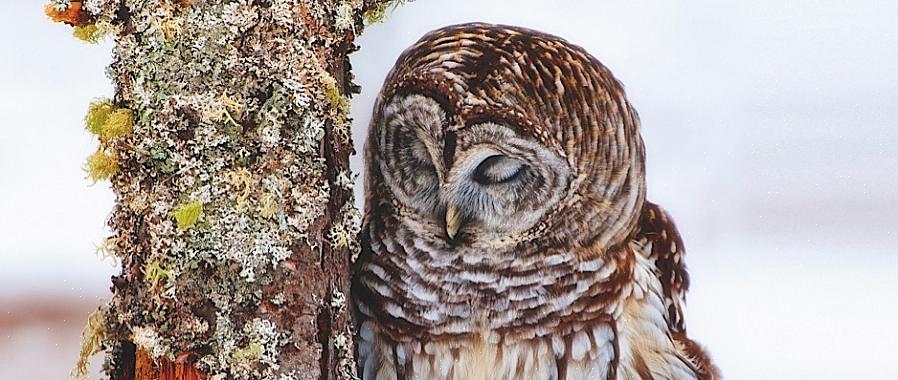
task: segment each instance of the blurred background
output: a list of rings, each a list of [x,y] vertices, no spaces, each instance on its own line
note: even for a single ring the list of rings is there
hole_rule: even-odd
[[[370,27],[358,41],[362,49],[353,56],[353,67],[364,92],[352,101],[357,149],[361,151],[374,98],[398,54],[427,31],[453,23],[480,21],[520,25],[559,35],[586,48],[616,73],[641,116],[647,151],[649,198],[669,210],[684,236],[692,281],[687,320],[690,334],[707,346],[727,379],[898,379],[895,357],[898,343],[898,235],[895,224],[898,207],[898,89],[898,3],[886,1],[738,1],[698,0],[651,1],[419,0],[395,10],[384,23]],[[76,358],[80,332],[88,312],[109,297],[109,276],[117,271],[116,264],[95,255],[114,198],[106,183],[91,184],[82,171],[83,160],[95,149],[95,141],[83,130],[82,121],[90,99],[113,94],[103,69],[110,59],[110,43],[92,46],[73,39],[70,28],[46,21],[40,0],[7,1],[0,16],[0,379],[65,379]],[[361,173],[359,157],[354,158],[355,171]]]

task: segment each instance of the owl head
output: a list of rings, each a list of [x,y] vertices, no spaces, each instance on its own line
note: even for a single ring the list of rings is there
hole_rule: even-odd
[[[509,251],[526,242],[606,248],[622,242],[635,227],[645,195],[643,145],[638,131],[638,118],[626,99],[621,85],[603,65],[581,48],[559,38],[523,28],[482,24],[466,24],[443,28],[428,34],[400,56],[378,97],[365,150],[366,170],[366,221],[375,218],[423,237],[428,243],[443,247],[489,248],[491,252]]]

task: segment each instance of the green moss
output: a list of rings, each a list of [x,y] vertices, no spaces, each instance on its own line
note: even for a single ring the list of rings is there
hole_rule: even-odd
[[[381,2],[374,5],[365,12],[362,16],[366,25],[376,24],[382,22],[386,17],[387,13],[393,11],[399,6],[413,0],[391,0],[393,1]]]
[[[134,118],[132,110],[126,109],[118,109],[110,114],[102,131],[101,138],[107,140],[109,140],[130,135],[133,131],[133,122]]]
[[[377,24],[383,21],[386,15],[387,5],[382,3],[377,3],[365,12],[362,16],[364,21],[366,25],[370,25]]]
[[[106,142],[111,140],[129,135],[133,132],[134,120],[134,114],[130,109],[122,108],[116,108],[110,100],[106,99],[92,102],[85,118],[86,129],[91,133],[99,137],[101,141]]]
[[[119,171],[118,160],[113,156],[100,149],[90,156],[89,156],[85,167],[88,177],[95,182],[108,179]]]
[[[171,277],[171,271],[167,270],[162,267],[161,260],[156,260],[149,263],[144,269],[144,279],[152,284],[151,289],[156,287],[161,279],[169,280]]]
[[[101,307],[89,315],[88,321],[81,334],[82,343],[77,363],[71,374],[73,379],[79,380],[88,378],[89,370],[89,358],[101,350],[103,342],[106,338],[107,334],[105,322],[106,316],[106,307]]]
[[[238,364],[254,365],[261,357],[263,353],[263,347],[261,343],[253,341],[246,347],[236,350],[232,354],[232,359]]]
[[[203,207],[202,203],[198,201],[196,201],[180,205],[170,214],[177,220],[178,229],[183,231],[188,229],[195,225],[203,211]]]
[[[336,83],[332,78],[328,78],[332,80],[327,81],[327,99],[331,106],[335,109],[341,114],[346,114],[349,109],[349,99],[341,93],[339,89],[337,88]]]
[[[93,44],[97,43],[106,36],[108,31],[104,28],[99,27],[95,24],[88,24],[90,25],[79,26],[75,26],[73,32],[73,36],[80,40]]]
[[[328,102],[335,111],[335,121],[333,130],[336,138],[341,142],[347,144],[351,142],[351,135],[349,131],[349,123],[348,119],[350,103],[349,98],[343,95],[337,86],[335,80],[330,75],[326,75],[324,79],[324,83],[326,87],[326,94]]]
[[[98,136],[102,135],[104,127],[109,117],[115,110],[114,104],[109,99],[104,99],[100,100],[96,100],[90,104],[87,116],[85,118],[86,129],[91,133]]]

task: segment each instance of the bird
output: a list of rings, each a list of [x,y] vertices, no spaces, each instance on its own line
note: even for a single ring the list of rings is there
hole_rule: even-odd
[[[717,379],[721,376],[704,348],[687,336],[684,318],[685,294],[689,285],[682,239],[668,212],[646,199],[645,157],[638,117],[620,83],[600,61],[582,48],[556,36],[521,27],[470,22],[432,30],[399,56],[376,100],[364,150],[365,199],[360,237],[361,252],[352,267],[351,292],[354,310],[357,367],[362,379],[391,380],[432,379],[482,380]]]

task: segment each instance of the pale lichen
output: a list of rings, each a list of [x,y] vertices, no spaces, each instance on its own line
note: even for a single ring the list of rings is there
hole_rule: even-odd
[[[334,338],[334,347],[336,351],[337,363],[337,370],[341,379],[359,379],[353,353],[354,346],[351,331],[340,331]]]
[[[116,252],[116,246],[121,243],[121,239],[117,237],[108,237],[100,243],[96,245],[96,254],[102,261],[107,259],[111,260],[114,266],[118,266],[120,260]]]
[[[271,219],[279,215],[282,211],[278,201],[278,197],[274,194],[270,193],[266,193],[262,195],[260,201],[259,212],[262,217]]]
[[[199,362],[200,366],[206,369],[211,378],[231,378],[240,380],[249,379],[274,379],[279,368],[278,359],[280,348],[289,341],[273,322],[258,318],[249,321],[238,331],[228,318],[220,315],[217,320],[214,338],[221,351],[202,357]]]
[[[139,348],[143,350],[155,359],[163,357],[172,358],[173,354],[168,344],[153,327],[147,326],[136,326],[132,328],[131,341]]]
[[[346,248],[350,251],[351,259],[354,262],[361,251],[361,247],[358,241],[357,237],[361,227],[361,214],[355,206],[352,197],[341,210],[340,217],[342,218],[337,222],[332,224],[331,229],[328,233],[328,240],[332,247],[336,249],[342,249]]]
[[[231,198],[235,200],[238,209],[245,209],[249,199],[253,193],[254,181],[252,174],[245,168],[239,168],[225,173],[227,181],[230,186]]]

